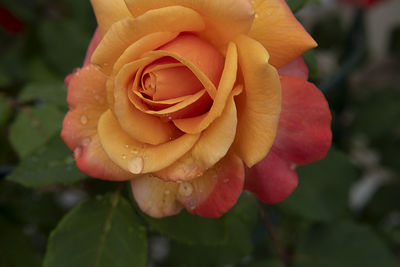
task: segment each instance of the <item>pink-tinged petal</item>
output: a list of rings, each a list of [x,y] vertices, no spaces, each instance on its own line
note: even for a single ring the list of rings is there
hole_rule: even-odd
[[[97,130],[97,125],[99,118],[107,108],[105,97],[105,82],[106,78],[97,68],[92,65],[87,65],[75,73],[70,81],[68,91],[68,96],[67,100],[70,106],[70,110],[67,114],[64,120],[61,136],[67,145],[74,153],[78,168],[83,172],[91,176],[102,179],[111,180],[123,180],[130,179],[135,176],[125,171],[116,165],[107,157],[98,141]]]
[[[252,0],[251,2],[257,14],[250,30],[249,36],[260,42],[267,50],[271,56],[270,60],[270,64],[277,68],[279,68],[287,64],[292,60],[298,57],[304,52],[309,49],[317,46],[316,42],[311,37],[297,20],[284,0]]]
[[[123,0],[90,0],[93,7],[99,27],[100,31],[103,36],[108,30],[112,24],[118,21],[127,17],[132,17]]]
[[[180,212],[183,207],[176,197],[178,193],[179,184],[172,182],[166,182],[152,175],[148,174],[135,179],[131,180],[131,186],[133,195],[137,203],[141,210],[150,216],[156,218],[160,218],[174,215]]]
[[[102,36],[100,31],[99,28],[96,28],[95,32],[88,47],[84,61],[83,66],[90,64],[90,59],[93,53],[102,39]]]
[[[293,76],[301,78],[305,80],[309,79],[308,78],[309,70],[302,57],[300,56],[282,67],[278,69],[279,76],[280,75],[289,76]]]
[[[282,201],[288,197],[295,189],[298,183],[298,177],[294,167],[295,166],[283,159],[275,153],[273,148],[268,155],[268,156],[251,168],[246,171],[245,189],[255,193],[261,201],[272,204]]]
[[[282,92],[282,110],[279,122],[277,135],[273,146],[276,152],[285,160],[294,163],[298,165],[305,164],[324,158],[331,144],[331,115],[327,101],[319,89],[313,84],[297,77],[281,76]]]
[[[244,178],[244,169],[242,161],[238,157],[233,154],[229,154],[202,176],[190,181],[182,182],[166,182],[153,175],[144,175],[131,181],[133,195],[141,209],[150,216],[159,218],[176,214],[180,211],[183,206],[191,213],[206,217],[219,217],[229,210],[237,201],[243,188]]]
[[[224,158],[212,168],[207,171],[203,176],[193,180],[193,181],[182,183],[179,189],[179,198],[189,212],[204,217],[213,218],[220,217],[235,205],[243,189],[244,181],[244,166],[242,160],[238,157],[231,153]],[[187,189],[184,188],[184,184],[190,184],[191,183],[194,191],[191,195],[187,196]]]

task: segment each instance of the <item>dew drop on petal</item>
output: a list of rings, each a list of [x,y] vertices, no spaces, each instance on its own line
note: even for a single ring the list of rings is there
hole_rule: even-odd
[[[138,154],[138,150],[137,149],[133,149],[129,152],[133,154]]]
[[[83,125],[87,124],[88,120],[88,119],[86,115],[82,115],[80,118],[80,121],[82,125]]]
[[[142,157],[135,157],[131,159],[128,164],[128,169],[131,173],[136,174],[138,174],[142,172],[144,165],[144,161]]]
[[[228,183],[229,181],[229,179],[227,178],[223,180],[223,183]]]
[[[73,152],[73,156],[75,160],[78,160],[82,155],[82,147],[79,146],[75,148]]]
[[[87,137],[82,140],[82,145],[85,146],[89,145],[90,141],[91,141],[90,137]]]
[[[124,161],[127,157],[125,154],[122,154],[122,158]]]
[[[193,200],[189,202],[189,208],[190,210],[194,210],[196,207],[196,202]]]
[[[169,195],[170,194],[170,190],[165,190],[164,193],[165,195]]]
[[[193,187],[190,183],[186,182],[185,183],[181,183],[179,187],[179,192],[182,196],[186,197],[191,195],[193,191]]]

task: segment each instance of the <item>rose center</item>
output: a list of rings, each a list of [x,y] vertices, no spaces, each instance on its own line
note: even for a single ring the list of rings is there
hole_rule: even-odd
[[[204,88],[204,86],[190,69],[172,57],[164,57],[146,66],[141,75],[141,87],[139,90],[145,97],[155,101],[164,100],[185,96],[192,95]],[[157,49],[178,54],[191,62],[213,82],[217,88],[220,78],[223,69],[224,59],[220,52],[210,44],[193,34],[183,33],[172,41]]]

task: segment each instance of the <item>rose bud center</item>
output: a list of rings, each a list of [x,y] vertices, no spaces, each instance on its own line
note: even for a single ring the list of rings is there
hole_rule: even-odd
[[[148,65],[142,72],[140,92],[152,100],[159,101],[191,95],[203,89],[203,85],[192,71],[188,67],[171,57],[164,57]],[[220,52],[210,44],[193,34],[183,33],[172,41],[157,49],[178,54],[191,62],[210,79],[213,84],[217,87],[223,70],[224,59]]]

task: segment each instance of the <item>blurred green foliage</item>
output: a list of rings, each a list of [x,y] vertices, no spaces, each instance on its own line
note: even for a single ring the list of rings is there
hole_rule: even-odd
[[[245,191],[233,209],[219,219],[200,218],[185,212],[173,217],[158,219],[148,217],[137,208],[127,187],[121,188],[120,184],[89,179],[76,168],[71,153],[59,137],[63,117],[68,108],[66,101],[67,90],[63,83],[64,77],[82,64],[85,52],[96,25],[89,1],[75,0],[1,0],[0,6],[7,9],[24,24],[20,32],[11,33],[0,27],[0,140],[0,267],[39,266],[51,267],[70,266],[146,266],[146,262],[152,266],[182,266],[317,267],[399,266],[400,260],[400,158],[399,83],[389,79],[384,84],[370,80],[385,74],[378,71],[362,75],[361,69],[368,65],[363,10],[355,10],[352,24],[347,26],[339,12],[320,17],[312,24],[312,33],[321,46],[302,55],[310,69],[310,79],[320,84],[324,90],[333,114],[334,146],[324,160],[298,168],[300,187],[285,201],[276,205],[263,205]],[[379,168],[390,174],[360,208],[349,205],[355,184],[362,182],[372,169]],[[318,60],[324,52],[333,55],[337,68],[328,73],[318,70]],[[388,50],[393,58],[399,55],[399,27],[393,30]],[[315,0],[291,0],[287,3],[295,12]],[[376,160],[366,164],[356,156],[366,150],[376,156]],[[362,82],[354,83],[352,78],[356,70],[360,70]]]

